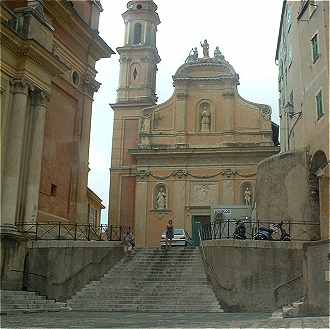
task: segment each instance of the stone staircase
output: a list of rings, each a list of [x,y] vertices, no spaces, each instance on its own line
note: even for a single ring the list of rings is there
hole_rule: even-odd
[[[61,303],[54,300],[49,300],[44,296],[39,295],[35,292],[21,291],[17,291],[1,290],[1,311],[0,309],[1,314],[20,312],[29,312],[52,311],[57,311],[68,310],[66,303]]]
[[[168,250],[150,249],[139,250],[134,256],[128,256],[121,261],[98,281],[92,281],[68,301],[68,305],[74,310],[87,311],[110,311],[175,312],[223,312],[207,279],[200,253],[198,249],[177,248]]]

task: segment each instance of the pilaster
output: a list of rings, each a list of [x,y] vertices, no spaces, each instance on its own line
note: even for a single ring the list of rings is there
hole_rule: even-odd
[[[38,210],[39,190],[40,184],[41,170],[42,154],[43,150],[44,134],[45,123],[47,107],[49,99],[49,96],[47,92],[39,90],[35,90],[31,92],[31,103],[32,131],[30,153],[28,164],[27,179],[27,183],[26,187],[24,217],[23,219],[25,223],[35,223]]]
[[[2,225],[15,225],[18,219],[17,219],[22,176],[22,168],[23,154],[26,142],[26,138],[25,133],[28,108],[28,93],[30,86],[28,82],[24,79],[18,79],[16,78],[11,81],[12,103],[11,109],[9,113],[9,118],[7,134],[7,145],[3,182],[4,180],[3,186],[1,204],[1,219]]]

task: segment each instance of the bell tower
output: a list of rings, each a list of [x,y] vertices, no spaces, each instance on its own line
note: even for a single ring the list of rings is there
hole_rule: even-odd
[[[136,159],[130,155],[129,149],[137,149],[139,140],[139,133],[141,129],[141,116],[143,109],[155,105],[157,100],[156,91],[156,79],[157,65],[160,61],[156,45],[156,36],[157,26],[160,22],[157,12],[157,5],[151,0],[134,0],[128,2],[126,11],[122,16],[125,23],[125,30],[124,45],[116,49],[120,56],[120,63],[119,86],[117,90],[117,99],[115,104],[111,104],[114,114],[111,160],[109,201],[110,205],[108,218],[109,224],[135,228],[136,182]]]
[[[157,100],[156,91],[156,79],[157,65],[160,61],[156,45],[156,38],[157,26],[160,22],[157,12],[157,5],[151,0],[134,0],[127,3],[127,11],[122,15],[125,25],[125,33],[124,46],[116,48],[120,56],[120,66],[119,87],[117,91],[117,104],[129,103],[138,105],[142,103],[148,106],[155,104]]]

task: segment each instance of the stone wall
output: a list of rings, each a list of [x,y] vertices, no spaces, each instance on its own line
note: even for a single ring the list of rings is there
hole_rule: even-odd
[[[307,155],[305,151],[300,152],[284,153],[273,156],[259,163],[257,170],[256,193],[256,211],[257,219],[261,221],[273,221],[278,222],[282,220],[292,222],[308,222],[308,225],[291,225],[291,234],[295,239],[306,240],[318,240],[320,237],[320,231],[319,222],[314,215],[309,184],[309,171],[307,163]]]
[[[24,284],[26,289],[30,291],[37,291],[49,298],[59,301],[65,301],[73,295],[77,291],[84,287],[88,282],[99,279],[124,256],[123,249],[119,242],[101,241],[33,241],[29,243],[27,267],[27,275]]]
[[[305,299],[303,313],[310,315],[329,315],[329,293],[330,289],[329,272],[329,259],[330,251],[329,240],[327,241],[322,241],[306,243],[304,245],[304,265],[303,269],[304,281]]]
[[[278,309],[281,300],[280,296],[276,296],[276,290],[283,285],[292,280],[296,280],[295,284],[289,285],[285,293],[286,297],[285,302],[282,298],[282,303],[293,302],[304,295],[303,291],[303,287],[301,279],[303,271],[303,254],[302,243],[294,242],[240,240],[212,240],[210,241],[204,241],[204,249],[207,262],[213,270],[209,274],[217,296],[225,311],[256,312],[266,312]]]
[[[22,290],[23,281],[24,265],[26,250],[27,241],[18,233],[14,234],[5,233],[1,229],[1,289],[10,290]]]

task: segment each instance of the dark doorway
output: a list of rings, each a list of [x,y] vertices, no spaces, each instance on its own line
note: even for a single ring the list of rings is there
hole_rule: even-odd
[[[210,225],[210,216],[208,215],[193,215],[192,218],[192,236],[193,244],[194,246],[198,246],[200,245],[199,234],[198,229],[199,231],[200,226],[209,225]]]

